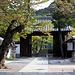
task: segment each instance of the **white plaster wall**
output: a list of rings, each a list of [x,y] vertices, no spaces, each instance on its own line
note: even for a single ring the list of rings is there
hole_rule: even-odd
[[[16,54],[20,54],[20,44],[14,44],[17,46],[16,49]]]

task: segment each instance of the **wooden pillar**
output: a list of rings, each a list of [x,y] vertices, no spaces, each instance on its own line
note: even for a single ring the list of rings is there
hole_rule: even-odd
[[[59,35],[58,31],[54,31],[53,33],[52,31],[53,39],[53,56],[56,57],[61,57],[62,55],[61,56],[60,44],[59,39]],[[63,31],[62,34],[62,42],[65,41],[65,36],[68,32]],[[64,47],[65,48],[64,46],[63,51],[63,52],[66,57],[65,51]]]
[[[56,57],[61,57],[60,45],[58,32],[54,32],[53,35],[53,56]]]
[[[20,39],[20,54],[21,58],[23,56],[31,57],[32,56],[31,45],[32,45],[31,42],[32,38],[31,40],[31,35],[27,35],[26,39],[25,40],[22,36]]]

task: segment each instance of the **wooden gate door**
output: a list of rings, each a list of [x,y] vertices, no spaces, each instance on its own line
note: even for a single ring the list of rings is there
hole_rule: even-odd
[[[25,56],[28,57],[32,56],[31,49],[31,43],[30,42],[31,38],[29,38],[29,37],[25,39],[21,37],[20,40],[20,55],[21,57]]]

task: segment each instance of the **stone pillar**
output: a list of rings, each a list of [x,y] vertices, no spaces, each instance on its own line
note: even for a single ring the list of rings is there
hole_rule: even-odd
[[[74,61],[75,63],[75,50],[72,54],[72,61]]]
[[[75,39],[73,37],[73,42],[72,40],[73,46],[72,57],[72,61],[74,61],[75,63]]]
[[[12,58],[15,59],[16,57],[16,48],[15,43],[12,43]]]

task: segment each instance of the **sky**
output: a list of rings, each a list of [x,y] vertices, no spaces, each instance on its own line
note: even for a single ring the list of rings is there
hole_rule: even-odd
[[[35,10],[38,10],[46,8],[55,0],[50,0],[48,1],[47,2],[35,5],[34,5],[31,7]]]

